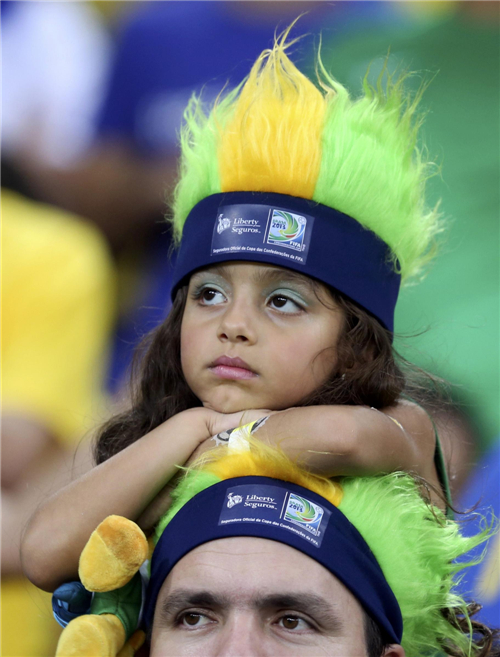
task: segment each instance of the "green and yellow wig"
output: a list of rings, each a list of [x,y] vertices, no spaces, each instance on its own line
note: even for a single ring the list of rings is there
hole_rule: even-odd
[[[318,87],[299,71],[286,55],[288,29],[272,48],[261,54],[244,83],[218,100],[208,113],[201,98],[192,98],[185,114],[185,125],[181,133],[181,161],[180,178],[174,195],[172,220],[176,244],[180,242],[186,218],[195,205],[210,195],[228,192],[270,192],[308,199],[346,214],[374,233],[390,247],[392,263],[404,281],[419,274],[424,264],[433,255],[436,236],[441,230],[438,208],[426,208],[425,187],[434,167],[417,143],[421,119],[417,113],[421,92],[412,98],[404,92],[405,74],[395,79],[385,72],[385,84],[380,80],[375,89],[365,78],[363,96],[353,99],[346,89],[326,72],[318,55],[317,61]]]

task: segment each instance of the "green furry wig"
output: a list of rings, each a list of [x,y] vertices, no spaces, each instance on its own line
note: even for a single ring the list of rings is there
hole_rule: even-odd
[[[392,249],[392,260],[403,281],[420,273],[423,265],[434,253],[435,236],[442,230],[438,210],[425,206],[425,184],[435,168],[417,143],[421,119],[417,112],[422,90],[412,98],[404,92],[405,73],[395,80],[385,71],[375,89],[365,78],[363,96],[353,99],[346,89],[326,72],[318,55],[318,87],[295,67],[286,54],[288,30],[271,50],[264,51],[254,65],[247,79],[238,88],[219,98],[210,111],[206,111],[202,98],[192,98],[185,114],[185,125],[181,133],[181,163],[180,178],[174,194],[172,223],[176,242],[180,243],[184,223],[191,209],[204,198],[222,192],[274,192],[313,200],[350,216],[380,237]]]
[[[444,514],[424,501],[413,478],[403,472],[374,477],[347,477],[331,480],[309,473],[293,462],[279,450],[253,440],[248,451],[229,452],[222,449],[214,450],[186,473],[174,492],[172,506],[157,527],[157,540],[175,514],[197,493],[218,482],[237,477],[257,475],[294,483],[316,492],[338,507],[361,534],[373,552],[400,606],[404,626],[402,644],[408,657],[445,653],[471,656],[476,652],[466,602],[453,591],[457,574],[472,563],[456,563],[456,559],[487,539],[491,532],[489,527],[476,537],[463,537],[457,523],[446,518]],[[464,633],[457,622],[465,619],[470,631]]]

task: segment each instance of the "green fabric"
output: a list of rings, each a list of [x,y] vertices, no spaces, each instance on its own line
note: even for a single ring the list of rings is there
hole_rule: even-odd
[[[138,626],[139,617],[142,603],[142,581],[140,573],[136,573],[130,582],[123,587],[109,592],[94,594],[91,606],[91,613],[99,615],[106,614],[112,614],[118,617],[122,623],[125,629],[127,640],[134,633]]]
[[[449,519],[454,519],[454,513],[452,509],[452,498],[450,488],[449,479],[439,438],[439,437],[436,431],[436,443],[434,461],[439,481],[447,503],[446,514]]]
[[[417,90],[422,77],[433,80],[423,96],[422,106],[429,111],[423,129],[423,137],[430,152],[441,166],[441,174],[428,182],[428,200],[430,205],[442,198],[441,210],[450,224],[437,258],[423,283],[402,290],[396,313],[396,335],[415,337],[396,338],[395,347],[409,360],[457,385],[456,396],[473,415],[484,449],[500,432],[499,379],[499,276],[498,257],[499,235],[499,176],[500,103],[499,94],[500,67],[498,21],[474,18],[466,13],[466,3],[456,3],[456,12],[453,16],[434,23],[414,21],[405,25],[400,23],[349,35],[343,40],[339,33],[334,43],[324,43],[323,57],[326,68],[352,91],[360,91],[362,79],[371,61],[370,81],[375,80],[390,49],[388,67],[392,72],[398,65],[420,73],[413,82]]]

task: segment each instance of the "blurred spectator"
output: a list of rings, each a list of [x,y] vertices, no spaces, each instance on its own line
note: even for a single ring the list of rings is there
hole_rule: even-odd
[[[51,615],[50,596],[32,587],[22,576],[19,549],[22,530],[40,500],[92,465],[87,443],[83,444],[75,456],[75,447],[88,429],[103,420],[102,374],[106,364],[105,353],[114,307],[113,273],[108,253],[102,238],[95,228],[64,212],[26,199],[6,189],[2,189],[2,449],[1,476],[2,502],[2,629],[1,646],[4,657],[47,656],[55,653],[55,627]]]
[[[396,9],[409,15],[412,20],[398,25],[361,32],[338,40],[326,64],[350,89],[359,86],[370,61],[372,81],[378,76],[390,50],[388,66],[391,73],[398,67],[422,73],[413,80],[416,88],[423,79],[433,79],[425,93],[423,102],[429,111],[425,125],[426,144],[442,166],[442,174],[429,181],[429,199],[431,203],[442,197],[442,213],[450,219],[449,230],[440,253],[427,278],[420,285],[402,291],[396,315],[396,332],[408,335],[420,334],[410,339],[398,340],[395,345],[408,359],[431,371],[439,371],[442,376],[458,386],[475,410],[482,450],[499,434],[499,279],[498,256],[499,231],[498,216],[499,206],[499,95],[500,65],[498,33],[500,6],[497,2],[465,2],[443,3],[412,2],[393,3]]]
[[[498,519],[500,515],[500,437],[498,437],[485,454],[468,480],[462,494],[458,500],[457,505],[458,509],[464,511],[474,509],[463,524],[463,530],[466,535],[476,535],[485,519],[489,522],[493,516]],[[483,560],[477,565],[469,569],[459,586],[460,591],[481,604],[484,608],[477,614],[477,619],[489,626],[500,627],[500,532],[489,541]],[[480,558],[483,551],[482,547],[472,551],[471,558]]]
[[[67,168],[82,156],[92,139],[96,112],[101,101],[110,55],[110,38],[100,20],[100,15],[86,2],[13,2],[8,0],[1,3],[2,63],[2,157],[31,172],[41,167]]]

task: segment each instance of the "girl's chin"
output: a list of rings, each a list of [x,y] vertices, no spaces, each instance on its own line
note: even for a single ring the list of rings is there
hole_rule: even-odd
[[[292,404],[289,406],[285,406],[266,403],[261,400],[252,400],[239,398],[235,397],[230,399],[226,398],[222,399],[208,399],[202,402],[204,407],[225,414],[229,414],[252,410],[264,409],[271,411],[279,411],[284,410],[298,404]]]
[[[238,398],[237,394],[232,397],[228,396],[223,398],[213,398],[203,401],[203,406],[220,413],[229,414],[266,407],[250,399]]]
[[[254,409],[257,407],[253,404],[239,404],[235,402],[231,402],[217,403],[208,402],[203,404],[205,407],[220,413],[226,414],[230,414]]]

